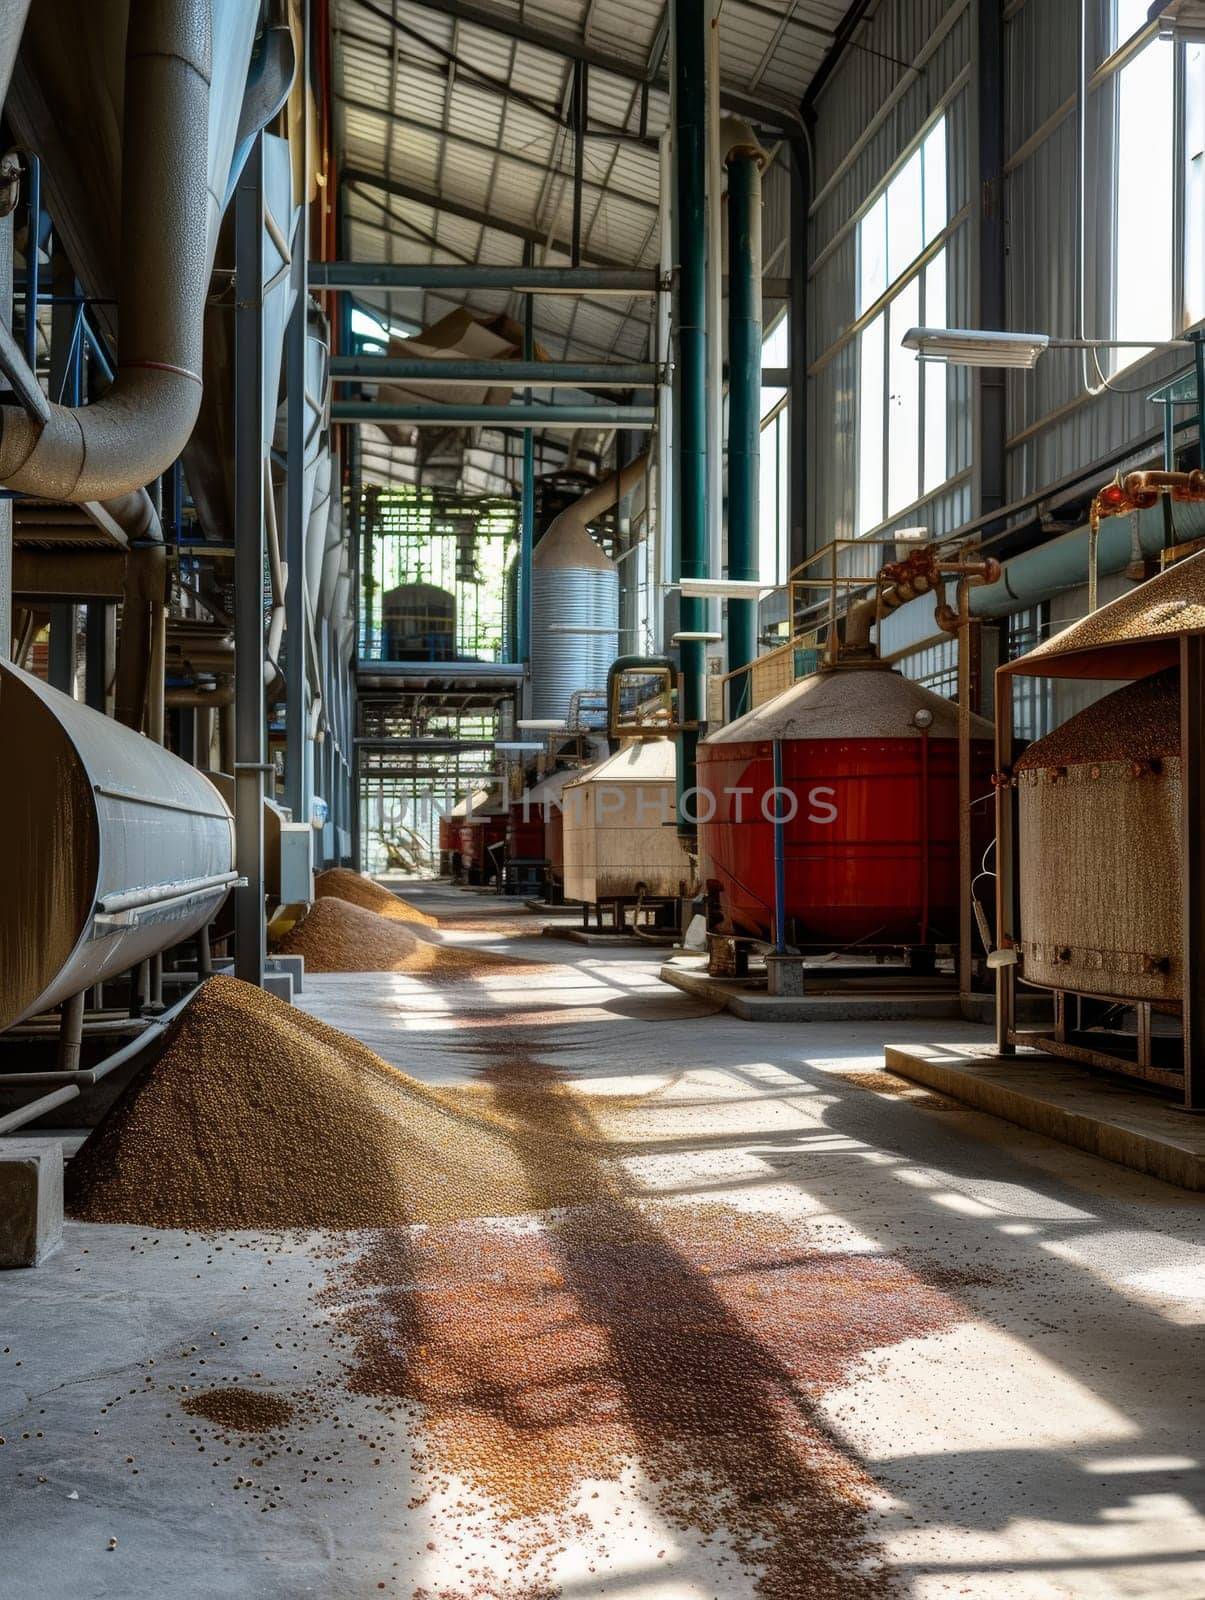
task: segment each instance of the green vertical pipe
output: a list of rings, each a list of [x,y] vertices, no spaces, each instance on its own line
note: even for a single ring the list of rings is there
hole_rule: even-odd
[[[707,578],[708,540],[706,494],[706,374],[707,370],[705,140],[706,94],[705,46],[708,14],[705,0],[674,0],[672,16],[675,108],[674,177],[676,280],[675,328],[678,387],[674,413],[674,569],[676,578]],[[690,640],[681,645],[683,688],[681,712],[684,723],[696,724],[703,719],[704,646]],[[677,769],[679,833],[694,835],[696,808],[687,808],[683,798],[695,788],[697,732],[692,727],[680,735]],[[679,625],[683,631],[704,631],[707,623],[705,600],[682,599]]]
[[[761,289],[761,197],[760,152],[739,146],[728,155],[728,348],[729,370],[728,491],[728,576],[734,580],[757,580],[759,573],[760,402],[762,341]],[[728,671],[735,674],[756,658],[758,606],[755,600],[730,599],[727,611]],[[751,708],[749,672],[730,680],[729,718],[737,717]]]
[[[534,533],[534,430],[527,429],[523,432],[520,522],[520,547],[517,589],[517,615],[516,620],[517,641],[516,659],[526,666],[530,661],[532,564]],[[532,360],[534,348],[533,326],[534,306],[530,293],[525,300],[523,348],[523,360]],[[524,397],[529,404],[532,392],[528,388]],[[528,245],[525,255],[529,258],[531,251]]]

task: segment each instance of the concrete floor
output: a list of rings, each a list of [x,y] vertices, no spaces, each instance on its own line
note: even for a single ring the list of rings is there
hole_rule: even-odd
[[[591,1092],[654,1092],[660,1139],[627,1163],[650,1196],[719,1200],[776,1211],[832,1250],[921,1254],[965,1276],[962,1319],[943,1331],[869,1353],[848,1382],[818,1398],[828,1426],[881,1487],[874,1529],[904,1596],[1018,1600],[1042,1597],[1205,1597],[1202,1200],[895,1081],[878,1079],[884,1042],[981,1045],[985,1031],[955,1023],[766,1025],[720,1015],[658,982],[659,951],[584,948],[475,927],[448,931],[448,940],[558,963],[557,971],[498,975],[438,990],[401,975],[310,977],[300,1005],[433,1083],[467,1078],[488,1041],[514,1029]],[[340,1385],[342,1352],[313,1296],[331,1269],[322,1242],[239,1234],[221,1238],[69,1224],[64,1248],[42,1269],[0,1277],[0,1596],[17,1600],[322,1596],[467,1592],[468,1548],[446,1549],[432,1536],[441,1502],[407,1508],[415,1487],[403,1428]],[[566,1600],[748,1600],[749,1583],[717,1568],[714,1549],[665,1526],[651,1507],[599,1562],[585,1539],[555,1563]],[[183,1388],[239,1378],[323,1396],[312,1420],[278,1457],[225,1444],[179,1409]],[[415,892],[436,912],[524,919],[500,901],[433,887]],[[613,1508],[608,1491],[581,1507],[595,1521]],[[474,1590],[519,1600],[529,1589]]]

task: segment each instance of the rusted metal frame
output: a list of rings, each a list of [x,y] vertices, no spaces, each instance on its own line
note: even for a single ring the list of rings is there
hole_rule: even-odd
[[[999,951],[1015,951],[1019,924],[1018,887],[1015,856],[1016,796],[1011,782],[1014,751],[1012,724],[1012,682],[1010,674],[998,671],[994,681],[996,795],[996,945]],[[996,968],[996,1048],[1000,1055],[1016,1054],[1016,963],[1010,963]]]
[[[1187,634],[1180,639],[1180,752],[1182,795],[1182,918],[1184,951],[1182,1001],[1183,1065],[1183,1092],[1185,1109],[1196,1111],[1205,1109],[1205,866],[1205,654],[1205,635]]]
[[[1014,1030],[1012,1038],[1013,1045],[1025,1045],[1078,1064],[1093,1066],[1110,1072],[1132,1077],[1175,1090],[1181,1089],[1184,1079],[1179,1071],[1143,1065],[1120,1055],[1062,1040],[1040,1030]]]

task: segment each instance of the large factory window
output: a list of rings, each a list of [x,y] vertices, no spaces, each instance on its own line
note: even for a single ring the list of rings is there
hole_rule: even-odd
[[[924,252],[939,238],[949,221],[945,119],[932,127],[860,218],[857,227],[856,315],[860,318],[879,307],[859,336],[857,530],[864,535],[938,487],[947,477],[947,399],[945,366],[921,363],[901,345],[904,333],[915,325],[945,325],[947,318],[946,256],[941,248],[924,260]]]
[[[1157,39],[1139,52],[1117,73],[1114,234],[1114,337],[1120,340],[1172,337],[1176,330],[1175,167],[1176,124],[1175,51]],[[1123,43],[1132,31],[1128,3],[1119,0],[1115,44]],[[1144,350],[1116,351],[1112,367],[1117,370],[1144,356]]]
[[[761,392],[761,415],[759,501],[759,576],[764,583],[777,584],[785,577],[784,567],[789,543],[789,413],[787,388],[763,386]],[[790,361],[788,316],[782,315],[763,341],[763,369],[786,369]]]

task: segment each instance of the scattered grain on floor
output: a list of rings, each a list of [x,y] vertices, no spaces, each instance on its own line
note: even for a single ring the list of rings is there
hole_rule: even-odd
[[[220,1429],[253,1434],[268,1434],[286,1427],[294,1418],[294,1406],[277,1395],[235,1386],[211,1389],[192,1395],[181,1401],[182,1409],[190,1415],[201,1417]]]

